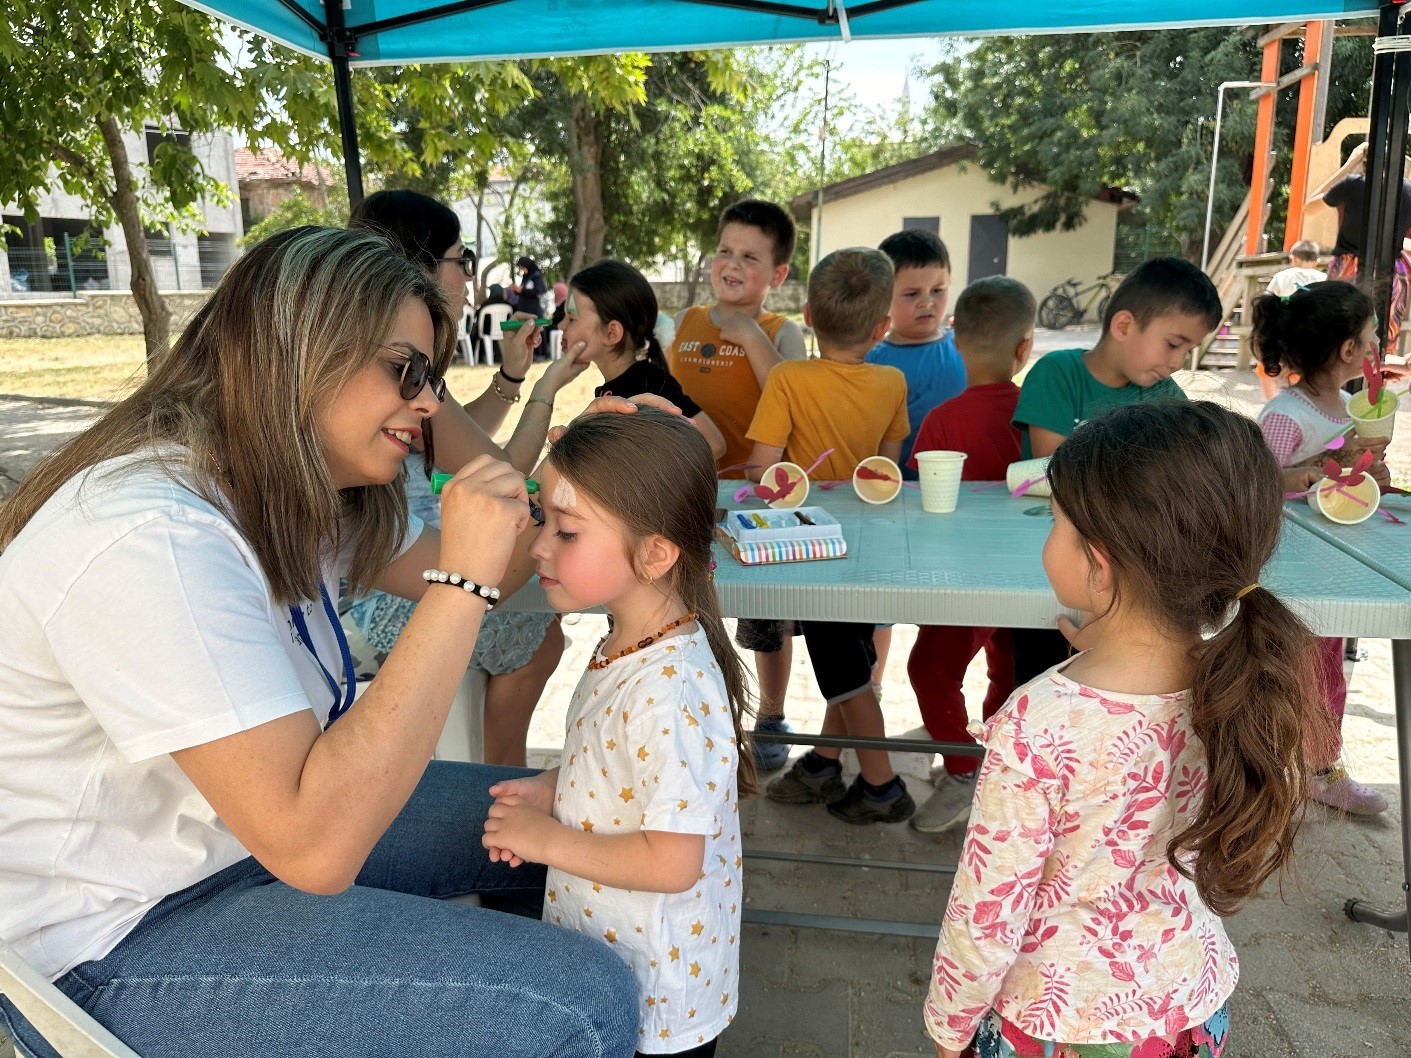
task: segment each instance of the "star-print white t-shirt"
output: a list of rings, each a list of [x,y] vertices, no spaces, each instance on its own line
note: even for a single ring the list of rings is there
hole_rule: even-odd
[[[550,867],[548,872],[544,919],[606,941],[631,967],[638,983],[642,1023],[638,1048],[643,1053],[673,1053],[715,1039],[732,1020],[737,1007],[742,862],[736,784],[737,748],[724,683],[703,631],[672,637],[582,676],[568,711],[564,755],[557,784],[554,817],[567,825],[602,835],[644,830],[705,835],[705,855],[699,883],[678,895],[606,887]]]

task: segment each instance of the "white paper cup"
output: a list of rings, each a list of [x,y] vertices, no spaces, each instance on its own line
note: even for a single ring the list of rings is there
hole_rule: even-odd
[[[1380,410],[1371,408],[1365,389],[1352,395],[1348,404],[1348,410],[1353,420],[1355,432],[1360,439],[1377,441],[1391,438],[1394,431],[1395,417],[1399,402],[1395,393],[1384,389],[1380,402]]]
[[[897,464],[887,457],[873,456],[862,460],[854,472],[852,479],[852,485],[859,498],[870,504],[885,504],[896,498],[900,493],[902,486],[902,474]],[[885,479],[860,475],[864,468],[882,475],[886,475]]]
[[[1047,478],[1047,469],[1050,458],[1046,456],[1016,462],[1009,465],[1006,475],[1006,484],[1012,495],[1022,488],[1018,494],[1022,496],[1051,497],[1051,488]]]
[[[967,455],[963,452],[945,451],[929,451],[916,454],[921,489],[923,510],[930,513],[952,513],[956,508],[964,461]]]
[[[784,461],[769,466],[762,475],[759,487],[769,491],[755,493],[773,508],[794,508],[804,504],[809,494],[809,480],[803,468],[791,462]],[[770,496],[776,492],[782,492],[782,495]]]
[[[1380,500],[1380,488],[1370,475],[1364,475],[1362,481],[1355,485],[1336,487],[1332,479],[1323,478],[1314,487],[1308,497],[1309,504],[1326,518],[1339,524],[1357,524],[1371,517],[1377,510]]]

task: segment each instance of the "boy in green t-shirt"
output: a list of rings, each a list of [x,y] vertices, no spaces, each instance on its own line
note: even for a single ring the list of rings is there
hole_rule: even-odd
[[[1091,350],[1071,349],[1050,352],[1036,362],[1025,379],[1012,424],[1021,431],[1021,449],[1023,458],[1049,456],[1077,425],[1112,407],[1149,400],[1184,399],[1184,393],[1169,376],[1181,368],[1190,352],[1219,322],[1223,312],[1217,291],[1205,273],[1185,260],[1167,257],[1144,262],[1122,282],[1108,304],[1099,341]]]
[[[1124,279],[1108,303],[1099,342],[1090,350],[1072,349],[1051,351],[1035,362],[1025,378],[1011,423],[1020,431],[1022,458],[1049,456],[1080,423],[1116,406],[1150,400],[1187,399],[1171,375],[1182,367],[1188,354],[1221,320],[1222,308],[1216,288],[1202,270],[1182,259],[1166,257],[1145,262]],[[1016,688],[1068,658],[1069,641],[1054,629],[1011,629]]]

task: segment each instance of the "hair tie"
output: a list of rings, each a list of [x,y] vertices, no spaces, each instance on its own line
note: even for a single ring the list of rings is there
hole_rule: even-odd
[[[1237,592],[1235,596],[1236,601],[1242,600],[1246,595],[1263,586],[1257,582],[1254,582],[1244,587]]]

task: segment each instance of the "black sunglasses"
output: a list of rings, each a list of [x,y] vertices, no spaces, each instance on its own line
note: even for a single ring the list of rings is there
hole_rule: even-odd
[[[423,352],[413,352],[401,370],[399,392],[402,399],[409,401],[414,400],[429,383],[438,402],[444,402],[446,393],[446,383],[443,376],[433,376],[431,361]]]
[[[474,279],[477,262],[476,254],[467,248],[460,257],[436,259],[438,263],[456,263],[460,265],[462,272],[467,279]]]

